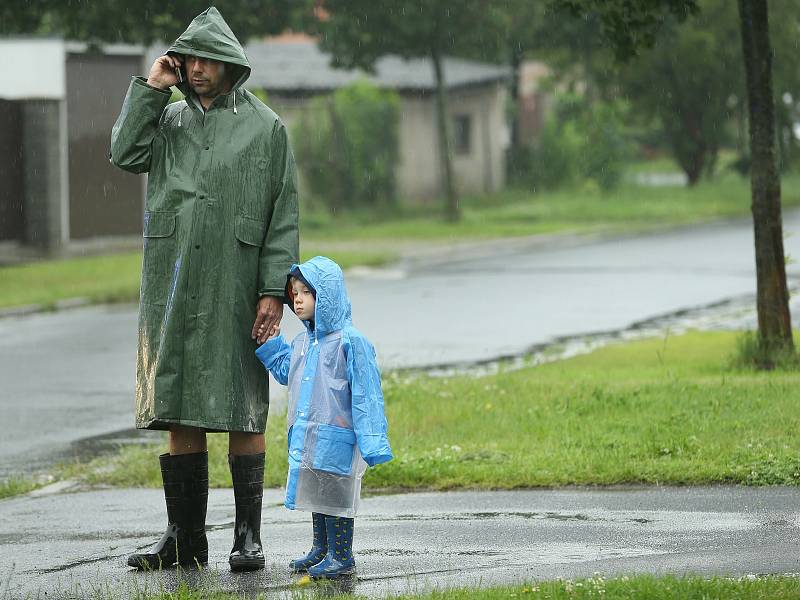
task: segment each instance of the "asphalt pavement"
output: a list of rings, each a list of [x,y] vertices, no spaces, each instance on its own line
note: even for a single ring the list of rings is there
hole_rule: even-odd
[[[800,569],[800,489],[793,488],[696,487],[690,488],[640,487],[630,488],[487,492],[418,493],[365,498],[356,521],[354,543],[358,577],[334,588],[373,598],[459,586],[488,586],[541,580],[641,573],[718,575],[731,576],[797,573]],[[180,582],[203,589],[235,591],[247,596],[296,597],[299,579],[288,572],[289,559],[305,554],[311,542],[310,514],[283,509],[281,490],[266,490],[261,532],[267,555],[267,569],[256,573],[232,574],[226,562],[232,539],[234,504],[231,490],[211,490],[208,515],[210,563],[204,571],[171,570],[144,574],[125,566],[126,554],[146,547],[162,533],[165,522],[162,493],[157,490],[122,490],[43,494],[0,502],[0,597],[93,597],[100,590],[102,597],[137,597],[176,589]],[[309,589],[329,596],[332,587],[313,585]]]

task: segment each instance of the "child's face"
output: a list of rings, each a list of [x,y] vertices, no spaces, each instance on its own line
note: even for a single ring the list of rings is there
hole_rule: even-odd
[[[291,283],[294,296],[294,311],[299,318],[304,321],[313,320],[315,307],[315,298],[305,284],[295,278]]]

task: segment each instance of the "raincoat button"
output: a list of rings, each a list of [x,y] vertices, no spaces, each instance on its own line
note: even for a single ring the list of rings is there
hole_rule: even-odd
[[[200,249],[200,245],[198,244],[199,245],[195,245],[195,249]]]
[[[210,148],[209,146],[205,146],[205,150],[209,150]]]
[[[203,194],[202,193],[199,197],[201,198],[199,199],[204,199],[207,197]]]

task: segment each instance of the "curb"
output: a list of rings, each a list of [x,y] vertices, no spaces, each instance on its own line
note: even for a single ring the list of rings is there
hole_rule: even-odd
[[[90,298],[82,297],[77,297],[60,300],[50,304],[37,303],[7,308],[0,308],[0,318],[29,316],[35,314],[49,312],[53,312],[88,306],[94,304],[106,304],[104,303],[95,303]]]

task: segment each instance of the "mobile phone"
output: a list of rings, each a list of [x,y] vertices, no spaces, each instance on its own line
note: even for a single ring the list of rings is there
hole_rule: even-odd
[[[183,82],[183,78],[182,74],[181,69],[180,67],[175,68],[175,69],[179,84],[181,82]]]

